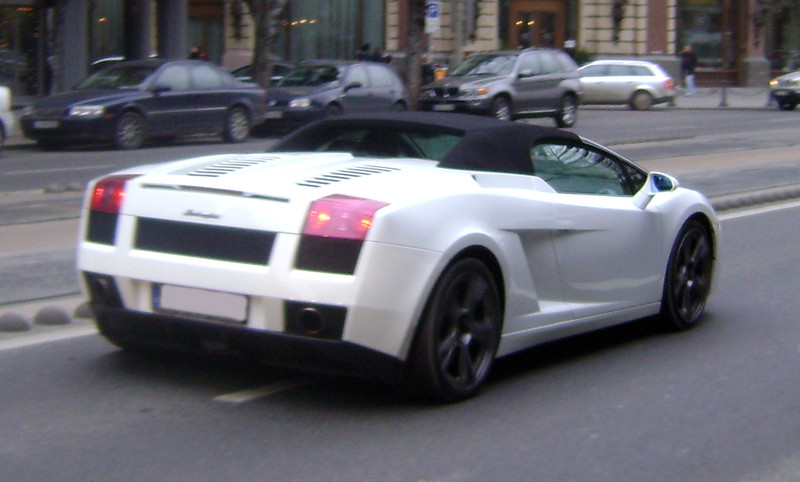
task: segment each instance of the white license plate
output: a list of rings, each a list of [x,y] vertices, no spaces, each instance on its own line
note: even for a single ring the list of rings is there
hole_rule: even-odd
[[[248,308],[248,298],[243,295],[193,288],[169,285],[153,284],[153,307],[155,311],[191,315],[218,320],[242,322],[246,321]]]
[[[59,121],[55,120],[42,120],[33,122],[33,127],[37,129],[53,129],[59,127]]]
[[[445,111],[449,112],[455,110],[455,105],[451,104],[434,104],[432,110],[437,111]]]
[[[281,111],[267,111],[266,114],[266,118],[269,119],[279,119],[283,117],[283,112]]]

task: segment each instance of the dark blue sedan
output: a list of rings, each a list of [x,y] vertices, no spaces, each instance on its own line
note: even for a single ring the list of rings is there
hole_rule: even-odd
[[[25,135],[46,148],[76,141],[91,141],[110,142],[120,149],[134,149],[139,147],[149,138],[163,138],[168,139],[191,134],[219,134],[228,142],[242,142],[249,136],[251,127],[264,119],[266,104],[266,92],[257,86],[239,81],[223,69],[207,61],[150,59],[117,63],[89,76],[72,90],[43,98],[26,108],[22,117],[22,125]]]

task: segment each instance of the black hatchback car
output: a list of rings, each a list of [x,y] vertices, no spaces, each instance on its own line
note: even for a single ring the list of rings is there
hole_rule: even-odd
[[[111,142],[119,149],[135,149],[151,138],[170,138],[193,134],[220,134],[228,142],[241,142],[247,138],[253,125],[264,120],[266,92],[257,86],[239,81],[223,69],[207,61],[151,59],[116,63],[89,76],[72,90],[52,95],[39,100],[25,109],[22,116],[22,126],[26,137],[35,140],[42,146],[49,147],[75,141],[92,141]]]
[[[422,87],[418,104],[422,111],[461,112],[486,115],[505,120],[528,117],[553,117],[558,127],[570,127],[575,124],[582,93],[581,83],[577,65],[569,55],[559,49],[534,48],[524,50],[490,51],[473,54],[457,67],[445,78]]]

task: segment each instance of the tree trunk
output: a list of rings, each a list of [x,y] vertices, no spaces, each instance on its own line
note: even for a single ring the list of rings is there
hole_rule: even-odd
[[[275,43],[280,33],[281,23],[281,15],[289,0],[246,0],[254,21],[255,44],[254,49],[252,77],[254,82],[265,88],[269,86],[272,70]]]

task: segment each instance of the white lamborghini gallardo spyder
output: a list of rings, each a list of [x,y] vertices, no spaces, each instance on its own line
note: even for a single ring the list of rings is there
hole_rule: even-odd
[[[85,197],[77,265],[99,332],[119,347],[226,348],[277,365],[348,373],[403,384],[437,401],[457,401],[472,396],[483,386],[495,358],[547,341],[640,318],[652,318],[682,331],[699,323],[711,290],[720,221],[703,195],[683,188],[669,175],[648,172],[607,149],[567,131],[458,114],[403,112],[369,116],[343,116],[321,121],[292,133],[268,153],[215,155],[129,169],[92,181]]]

